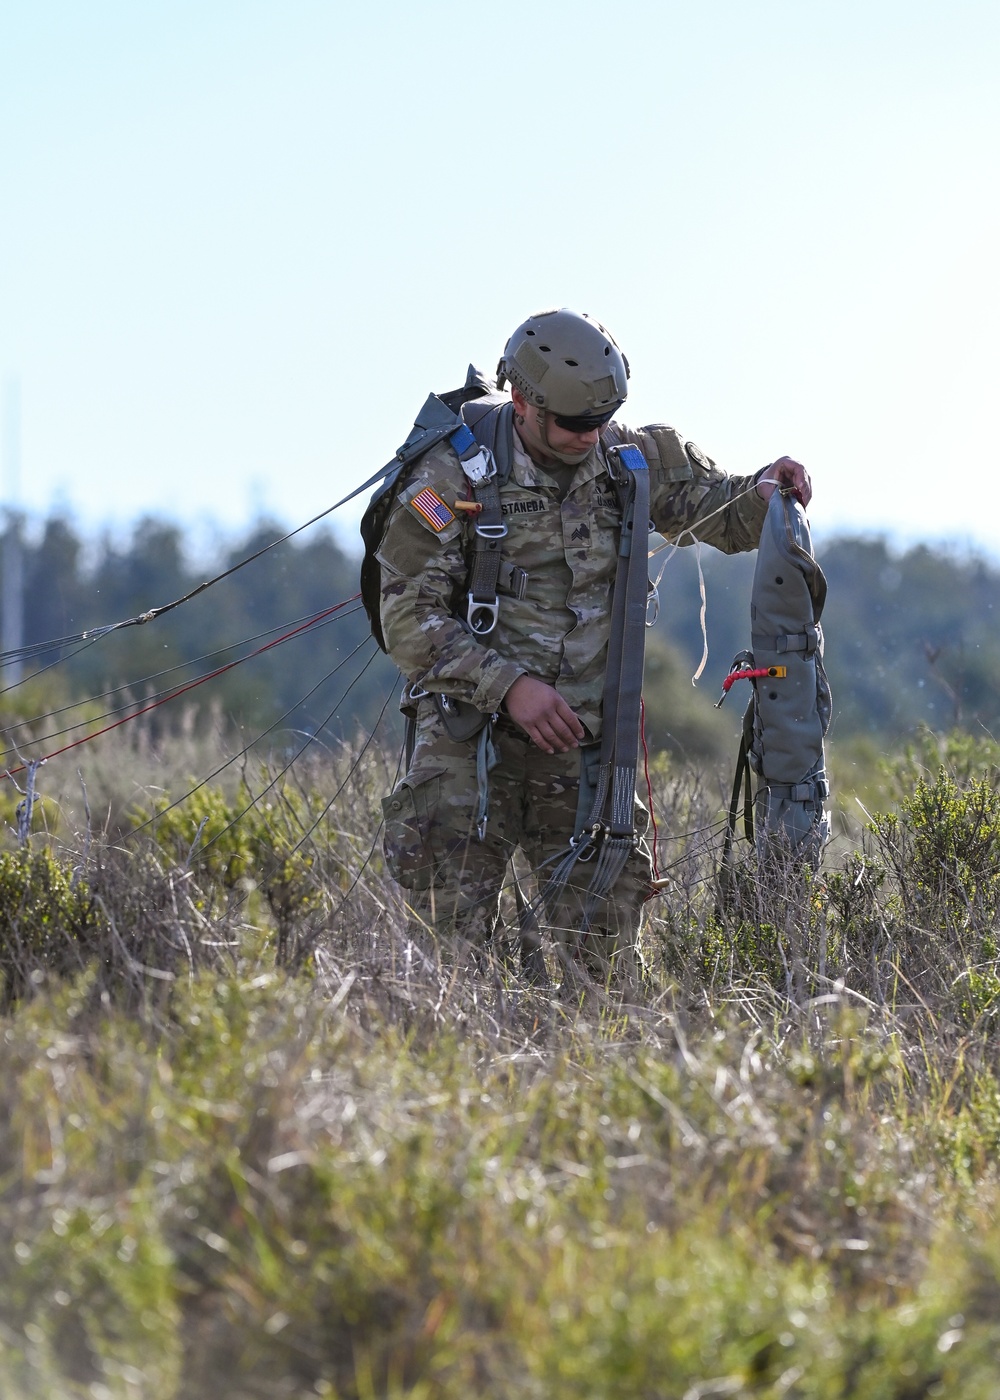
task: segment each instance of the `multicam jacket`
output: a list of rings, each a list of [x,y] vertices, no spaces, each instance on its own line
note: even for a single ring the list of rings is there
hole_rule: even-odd
[[[483,712],[496,712],[513,681],[524,672],[553,684],[594,737],[598,738],[622,510],[607,468],[606,448],[626,441],[640,447],[650,467],[651,523],[668,539],[684,544],[699,539],[731,554],[757,547],[767,506],[752,487],[757,477],[730,477],[672,428],[660,424],[632,430],[613,421],[603,432],[601,441],[571,475],[568,490],[524,453],[516,439],[512,471],[500,494],[506,530],[502,557],[528,574],[523,599],[501,593],[498,623],[489,637],[476,638],[463,623],[472,524],[454,503],[472,496],[456,455],[444,442],[419,459],[392,509],[378,557],[382,572],[381,619],[389,653],[410,682],[472,703]]]

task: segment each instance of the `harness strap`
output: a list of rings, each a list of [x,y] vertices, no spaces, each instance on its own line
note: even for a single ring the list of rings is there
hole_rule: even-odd
[[[466,619],[475,636],[484,637],[494,630],[498,617],[497,595],[502,565],[502,545],[508,531],[503,519],[500,492],[501,480],[493,447],[484,440],[490,436],[494,445],[505,432],[507,424],[502,410],[478,417],[475,422],[482,436],[478,438],[464,422],[450,434],[450,441],[459,458],[479,509],[475,518],[473,550],[469,570]],[[520,586],[522,594],[526,576]]]
[[[753,703],[752,698],[743,716],[740,743],[727,818],[727,824],[719,874],[720,894],[723,908],[728,902],[733,870],[733,852],[742,788],[744,827],[744,833],[748,841],[752,842],[754,838],[753,797],[750,758],[750,745],[752,738],[753,714]]]
[[[606,897],[620,875],[635,844],[634,811],[636,771],[638,758],[648,581],[647,564],[650,491],[648,463],[635,446],[623,445],[609,451],[609,466],[617,460],[616,484],[624,491],[624,508],[612,607],[611,631],[603,700],[603,728],[598,769],[589,812],[542,891],[542,902],[550,909],[578,862],[597,857],[588,887],[583,919],[587,927],[600,900]],[[589,757],[586,746],[581,751],[581,765],[586,765]]]
[[[580,774],[576,815],[574,829],[574,838],[580,839],[588,829],[597,789],[600,766],[601,745],[598,740],[580,745]]]
[[[467,620],[473,632],[480,637],[489,635],[495,628],[498,617],[497,592],[502,559],[501,553],[503,540],[507,533],[507,526],[503,523],[499,488],[495,474],[486,482],[473,487],[475,498],[482,508],[474,524],[474,541],[469,573]]]
[[[613,601],[611,632],[603,710],[603,728],[600,771],[592,816],[594,824],[607,816],[610,835],[631,837],[634,833],[634,799],[639,737],[648,576],[647,550],[650,488],[648,466],[641,452],[635,447],[620,447],[616,452],[627,475],[627,491]],[[605,814],[604,805],[610,796],[610,811]]]

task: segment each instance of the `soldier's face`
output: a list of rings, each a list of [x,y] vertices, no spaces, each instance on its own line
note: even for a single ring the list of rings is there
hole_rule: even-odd
[[[516,389],[512,393],[518,420],[518,432],[530,456],[543,463],[554,460],[567,465],[575,465],[583,461],[599,440],[600,429],[595,427],[584,432],[574,432],[560,427],[555,420],[555,415],[536,408],[528,402]]]

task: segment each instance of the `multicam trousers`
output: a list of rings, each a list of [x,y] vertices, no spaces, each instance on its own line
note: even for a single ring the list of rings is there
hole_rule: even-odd
[[[408,893],[412,932],[431,929],[440,936],[459,936],[480,950],[490,945],[498,923],[500,897],[513,852],[520,846],[541,886],[575,830],[580,775],[580,751],[547,755],[510,721],[501,716],[492,735],[500,760],[489,776],[489,818],[482,842],[475,831],[478,800],[475,740],[460,742],[450,738],[431,698],[419,701],[415,746],[408,772],[383,802],[385,859],[390,873]],[[633,854],[608,897],[600,901],[585,934],[583,912],[592,865],[580,863],[559,898],[544,916],[565,967],[581,966],[601,984],[633,985],[639,970],[637,945],[642,906],[650,890],[651,868],[647,851],[641,845]],[[647,813],[637,802],[636,829],[645,832]]]

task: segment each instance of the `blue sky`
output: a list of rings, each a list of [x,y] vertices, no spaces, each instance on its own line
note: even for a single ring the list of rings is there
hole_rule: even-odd
[[[834,7],[809,0],[538,1],[530,10],[454,3],[344,5],[310,0],[0,1],[0,376],[20,404],[20,503],[35,518],[62,507],[88,530],[155,512],[182,521],[196,544],[216,529],[232,535],[262,512],[294,525],[328,506],[392,455],[428,390],[452,388],[470,360],[492,370],[509,330],[531,310],[564,304],[599,315],[620,341],[634,368],[627,422],[671,421],[731,471],[749,471],[786,451],[808,462],[816,484],[811,519],[818,538],[849,530],[970,544],[1000,557],[997,433],[1000,211],[1000,7],[992,0],[846,0]]]

